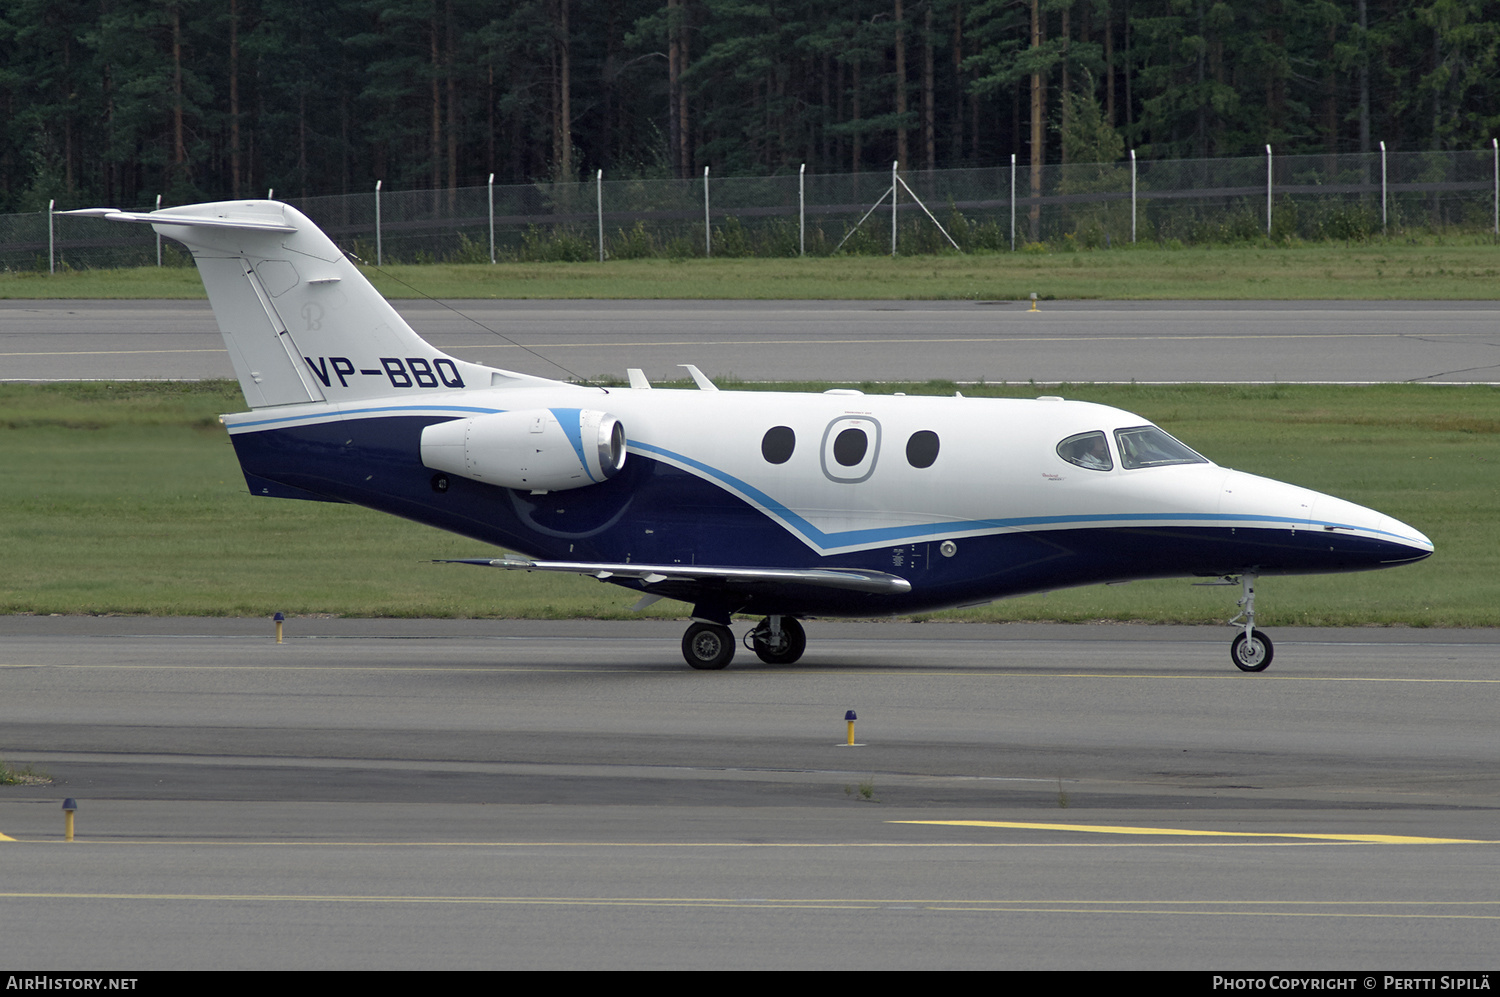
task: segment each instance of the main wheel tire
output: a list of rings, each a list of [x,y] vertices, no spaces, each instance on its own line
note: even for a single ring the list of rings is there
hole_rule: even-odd
[[[687,630],[682,641],[682,649],[685,660],[693,668],[699,670],[721,670],[731,662],[735,651],[733,635],[728,627],[706,623],[694,623]]]
[[[752,634],[752,645],[755,653],[764,663],[776,665],[792,664],[799,660],[806,648],[806,633],[799,621],[791,617],[782,617],[779,639],[773,642],[771,638],[769,620],[763,621]]]
[[[1243,631],[1235,638],[1231,646],[1231,657],[1237,667],[1244,672],[1260,672],[1265,670],[1273,660],[1274,651],[1272,642],[1264,632],[1252,629],[1248,638]]]

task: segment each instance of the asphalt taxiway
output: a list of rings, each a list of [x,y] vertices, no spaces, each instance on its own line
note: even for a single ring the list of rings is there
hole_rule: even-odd
[[[1035,314],[1022,302],[509,301],[395,302],[412,327],[439,348],[469,360],[548,377],[622,377],[627,367],[641,368],[654,380],[684,378],[680,364],[695,364],[711,376],[758,380],[921,381],[932,379],[1002,382],[1380,382],[1495,383],[1500,378],[1500,307],[1492,302],[1043,302]],[[39,380],[233,377],[229,362],[207,301],[0,301],[0,380]]]
[[[1476,970],[1492,968],[1500,919],[1499,631],[1279,628],[1270,672],[1242,675],[1228,661],[1228,628],[811,623],[809,654],[797,667],[765,667],[744,651],[727,672],[693,673],[680,662],[680,623],[630,622],[293,620],[281,646],[265,620],[0,617],[0,759],[51,775],[47,785],[0,787],[0,939],[15,968],[974,968]],[[846,303],[458,302],[476,318],[588,377],[641,366],[659,380],[694,362],[714,376],[1068,381],[1497,381],[1500,310],[1490,303],[1048,303]],[[0,380],[231,376],[211,314],[203,302],[0,302]],[[559,371],[437,305],[400,303],[415,328],[458,356],[551,376]],[[78,800],[77,841],[62,842],[62,798]],[[851,708],[859,747],[841,746]]]
[[[1488,969],[1500,920],[1500,740],[1495,737],[1500,631],[1277,630],[1277,660],[1266,674],[1244,675],[1229,663],[1226,628],[811,622],[809,654],[799,666],[767,667],[743,652],[727,672],[693,673],[678,658],[679,625],[660,622],[294,620],[278,646],[267,620],[0,618],[0,726],[5,760],[47,771],[54,784],[0,790],[0,909],[7,949],[30,969],[101,967],[929,968]],[[62,797],[78,800],[77,841],[62,843]],[[857,710],[856,747],[843,746],[848,709]]]

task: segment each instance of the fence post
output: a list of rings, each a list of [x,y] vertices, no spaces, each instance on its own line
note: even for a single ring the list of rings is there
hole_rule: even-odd
[[[604,262],[604,231],[602,217],[602,167],[596,172],[596,208],[598,239],[598,255],[600,264]]]
[[[55,199],[49,199],[48,216],[49,271],[49,274],[55,274],[55,264],[54,215]]]
[[[1383,235],[1387,235],[1387,167],[1386,146],[1384,141],[1380,141],[1381,169],[1381,178],[1382,230]]]
[[[377,252],[377,267],[383,266],[383,248],[381,222],[381,192],[382,180],[377,180],[375,188],[375,221]]]
[[[1266,153],[1267,176],[1266,185],[1266,231],[1268,238],[1271,234],[1272,226],[1272,194],[1273,188],[1272,165],[1272,147],[1268,143],[1265,147]]]
[[[805,162],[799,168],[799,257],[805,257]]]
[[[1131,175],[1131,241],[1133,245],[1137,240],[1137,157],[1136,150],[1130,150]]]
[[[1010,159],[1010,249],[1014,252],[1016,248],[1015,231],[1015,201],[1017,158],[1015,153],[1012,153]]]
[[[158,231],[155,235],[157,262],[158,269],[163,266],[162,252],[162,237]],[[157,194],[155,202],[155,210],[160,211],[161,207],[162,194]]]
[[[895,258],[897,250],[897,205],[898,201],[897,180],[897,172],[899,161],[893,161],[891,174],[892,180],[891,190],[892,198],[891,256]]]
[[[705,252],[706,258],[711,258],[711,233],[709,207],[709,168],[706,164],[703,173],[704,207],[705,225]]]
[[[1500,139],[1492,139],[1492,147],[1494,154],[1494,234],[1500,237]]]
[[[493,266],[496,262],[495,227],[494,208],[494,174],[490,172],[488,176],[487,189],[489,233],[490,262]]]

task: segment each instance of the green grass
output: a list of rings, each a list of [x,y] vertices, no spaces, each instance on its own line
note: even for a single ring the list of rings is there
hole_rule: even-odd
[[[51,784],[52,778],[47,773],[36,770],[32,765],[17,767],[0,759],[0,786],[18,785],[29,786]]]
[[[492,548],[427,527],[352,506],[252,498],[247,491],[217,413],[244,408],[233,382],[0,386],[0,613],[109,613],[264,616],[275,612],[364,616],[629,618],[633,593],[585,579],[428,564],[430,559],[485,555]],[[1361,574],[1266,579],[1259,588],[1260,622],[1269,625],[1493,626],[1500,619],[1500,391],[1489,387],[1367,386],[965,386],[965,395],[1029,396],[1050,392],[1119,406],[1151,418],[1221,464],[1315,488],[1380,510],[1420,528],[1434,540],[1438,554],[1415,566]],[[1136,620],[1191,623],[1221,621],[1233,614],[1238,589],[1197,587],[1175,580],[1067,590],[929,617],[986,620]],[[863,386],[865,390],[952,393],[951,383]],[[687,606],[663,600],[643,615],[685,615]]]
[[[800,259],[656,259],[579,263],[444,264],[386,267],[387,276],[365,269],[379,290],[391,298],[435,297],[449,299],[1024,299],[1034,292],[1044,299],[1171,300],[1341,299],[1492,300],[1500,298],[1500,247],[1488,236],[1415,241],[1379,240],[1365,243],[1166,248],[1150,245],[1104,251],[988,253],[901,257],[848,256]],[[169,268],[0,274],[0,298],[203,298],[203,290],[193,269]]]

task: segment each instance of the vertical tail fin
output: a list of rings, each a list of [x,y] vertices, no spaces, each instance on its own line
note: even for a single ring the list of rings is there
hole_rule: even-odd
[[[151,224],[159,234],[184,243],[193,254],[242,389],[250,408],[303,403],[354,401],[425,389],[447,390],[491,386],[495,373],[503,380],[535,380],[460,360],[441,353],[417,335],[325,234],[297,209],[275,201],[237,201],[191,205],[140,213],[95,208],[84,211],[112,220]]]

